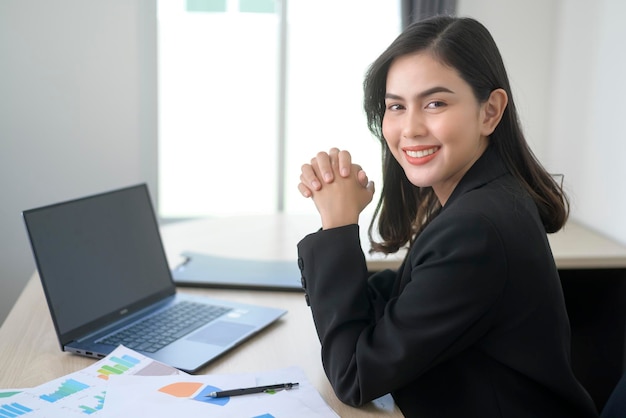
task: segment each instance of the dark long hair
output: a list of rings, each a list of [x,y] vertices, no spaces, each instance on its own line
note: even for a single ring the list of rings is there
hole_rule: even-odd
[[[534,200],[547,233],[557,232],[564,225],[569,213],[569,202],[561,187],[542,166],[529,148],[521,129],[508,78],[501,56],[493,38],[485,27],[474,19],[439,16],[416,22],[405,29],[369,68],[364,81],[364,107],[370,131],[380,140],[382,149],[383,177],[382,193],[369,228],[369,235],[373,251],[392,253],[408,243],[412,243],[416,236],[436,214],[441,206],[431,187],[417,187],[410,183],[400,165],[391,154],[382,132],[382,123],[385,112],[385,99],[387,75],[391,64],[398,57],[422,51],[426,51],[445,65],[455,69],[470,86],[479,103],[484,103],[495,89],[502,89],[508,94],[508,103],[500,122],[491,135],[490,146],[494,148],[509,169]],[[373,230],[378,217],[378,234],[383,242],[376,242],[373,238]]]

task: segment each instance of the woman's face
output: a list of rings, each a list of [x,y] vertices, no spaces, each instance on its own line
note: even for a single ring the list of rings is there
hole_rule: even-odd
[[[461,178],[488,147],[488,136],[492,130],[486,129],[484,122],[486,118],[485,109],[487,105],[478,103],[470,86],[458,74],[456,70],[443,65],[427,53],[418,53],[398,57],[392,62],[387,75],[385,103],[386,108],[382,125],[384,137],[392,153],[403,169],[408,179],[413,185],[421,187],[432,187],[440,202],[444,205]]]

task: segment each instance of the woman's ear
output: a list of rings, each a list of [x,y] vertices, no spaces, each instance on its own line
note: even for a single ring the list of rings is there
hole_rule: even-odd
[[[492,91],[489,97],[485,103],[483,103],[482,128],[481,133],[485,136],[491,135],[497,126],[501,119],[508,102],[508,96],[504,89],[499,88]]]

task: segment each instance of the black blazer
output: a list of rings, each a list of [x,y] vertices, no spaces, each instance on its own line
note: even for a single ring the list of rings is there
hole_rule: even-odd
[[[378,272],[369,279],[356,225],[319,231],[304,238],[297,246],[303,285],[321,343],[324,369],[339,399],[350,405],[359,406],[390,392],[406,417],[482,417],[598,417],[593,401],[574,376],[570,364],[570,329],[559,278],[545,231],[533,201],[508,171],[491,146],[466,174],[440,212],[418,237],[399,270]]]

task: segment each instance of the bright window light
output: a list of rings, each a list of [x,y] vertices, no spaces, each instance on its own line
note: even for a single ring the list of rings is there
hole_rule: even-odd
[[[158,0],[159,81],[159,132],[158,205],[160,218],[183,218],[256,213],[315,211],[312,202],[301,197],[296,188],[301,165],[318,152],[334,146],[351,151],[355,161],[365,168],[370,178],[380,185],[380,145],[367,129],[362,104],[362,81],[367,67],[400,32],[399,2],[384,0],[291,0],[284,4],[277,0]],[[285,85],[285,95],[280,94],[280,85]],[[280,44],[287,45],[282,55]]]

